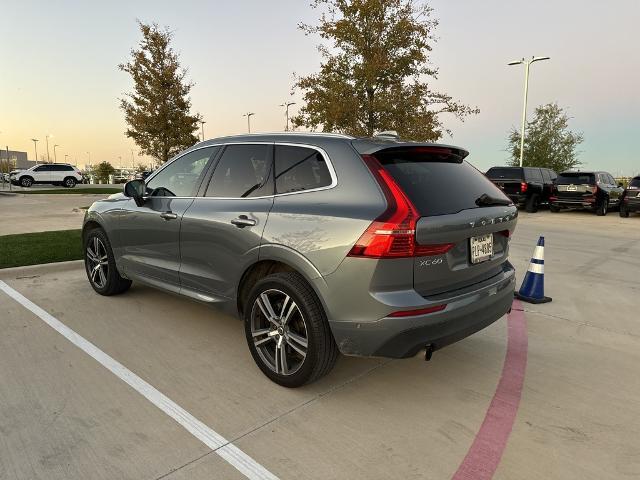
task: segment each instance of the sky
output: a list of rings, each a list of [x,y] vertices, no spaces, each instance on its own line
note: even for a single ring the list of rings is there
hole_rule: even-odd
[[[117,69],[141,39],[136,19],[169,27],[174,34],[174,46],[195,85],[192,91],[193,110],[204,116],[206,138],[246,132],[245,112],[252,111],[252,131],[283,131],[285,119],[281,103],[288,100],[301,104],[300,92],[290,95],[294,72],[302,76],[319,69],[318,38],[305,36],[297,27],[299,22],[314,23],[319,14],[309,6],[310,0],[161,1],[72,1],[0,0],[0,146],[28,152],[30,160],[34,155],[33,137],[38,139],[38,156],[46,152],[46,134],[51,158],[56,143],[57,160],[84,164],[104,161],[131,166],[133,149],[135,163],[149,164],[150,158],[137,155],[136,145],[124,135],[126,127],[118,101],[133,85],[128,75]],[[430,61],[440,72],[432,87],[480,109],[480,114],[461,122],[451,117],[441,117],[453,133],[440,141],[462,146],[471,152],[470,161],[483,170],[507,162],[506,137],[511,128],[521,125],[524,67],[506,66],[509,61],[532,56],[551,56],[551,60],[531,66],[528,114],[541,104],[557,101],[571,116],[570,128],[584,133],[585,142],[579,147],[583,168],[604,169],[615,175],[640,173],[640,157],[635,143],[640,134],[640,49],[636,34],[640,15],[640,1],[531,0],[429,0],[439,24]]]

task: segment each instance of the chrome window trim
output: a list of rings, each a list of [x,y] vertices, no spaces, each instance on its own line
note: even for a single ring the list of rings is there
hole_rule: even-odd
[[[261,145],[288,146],[308,148],[318,151],[323,157],[329,171],[331,179],[331,184],[326,186],[300,191],[254,197],[217,197],[197,196],[177,197],[179,196],[167,197],[160,197],[144,196],[143,199],[156,198],[185,199],[200,199],[223,200],[255,200],[310,193],[332,189],[336,187],[338,182],[337,175],[329,156],[325,150],[317,146],[304,143],[256,141],[257,142],[229,142],[212,144],[200,147],[187,151],[168,162],[160,169],[151,176],[148,180],[152,179],[169,165],[183,156],[204,148],[217,147],[225,147],[231,145]]]

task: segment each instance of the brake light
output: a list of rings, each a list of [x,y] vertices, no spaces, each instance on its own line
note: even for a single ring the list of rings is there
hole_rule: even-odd
[[[525,182],[521,182],[521,186],[520,184],[521,189],[521,193],[525,193],[526,192],[528,188],[528,184]]]
[[[443,310],[447,307],[446,303],[441,305],[437,305],[420,309],[411,310],[397,311],[386,316],[388,317],[392,317],[396,318],[401,317],[405,317],[421,315],[438,312]]]
[[[355,257],[378,258],[398,258],[420,256],[442,255],[454,247],[455,243],[450,243],[431,245],[418,245],[415,241],[415,227],[420,216],[416,208],[392,177],[384,168],[376,158],[370,155],[362,155],[363,160],[374,176],[384,193],[387,203],[387,209],[368,227],[349,252],[348,256]]]

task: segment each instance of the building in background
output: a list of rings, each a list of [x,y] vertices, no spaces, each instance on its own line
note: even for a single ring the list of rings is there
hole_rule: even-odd
[[[28,160],[27,152],[15,151],[3,149],[4,150],[0,150],[0,171],[5,172],[10,171],[14,169],[26,169],[36,164],[36,162]]]

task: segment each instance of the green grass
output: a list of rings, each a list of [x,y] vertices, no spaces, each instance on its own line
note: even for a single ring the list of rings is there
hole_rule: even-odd
[[[61,231],[54,231],[8,235],[0,236],[0,269],[12,267],[59,262],[82,259],[83,255],[81,237],[81,230],[63,230]]]
[[[18,192],[25,194],[108,194],[119,193],[124,190],[121,188],[110,188],[87,188],[43,189],[39,189],[25,190]]]

